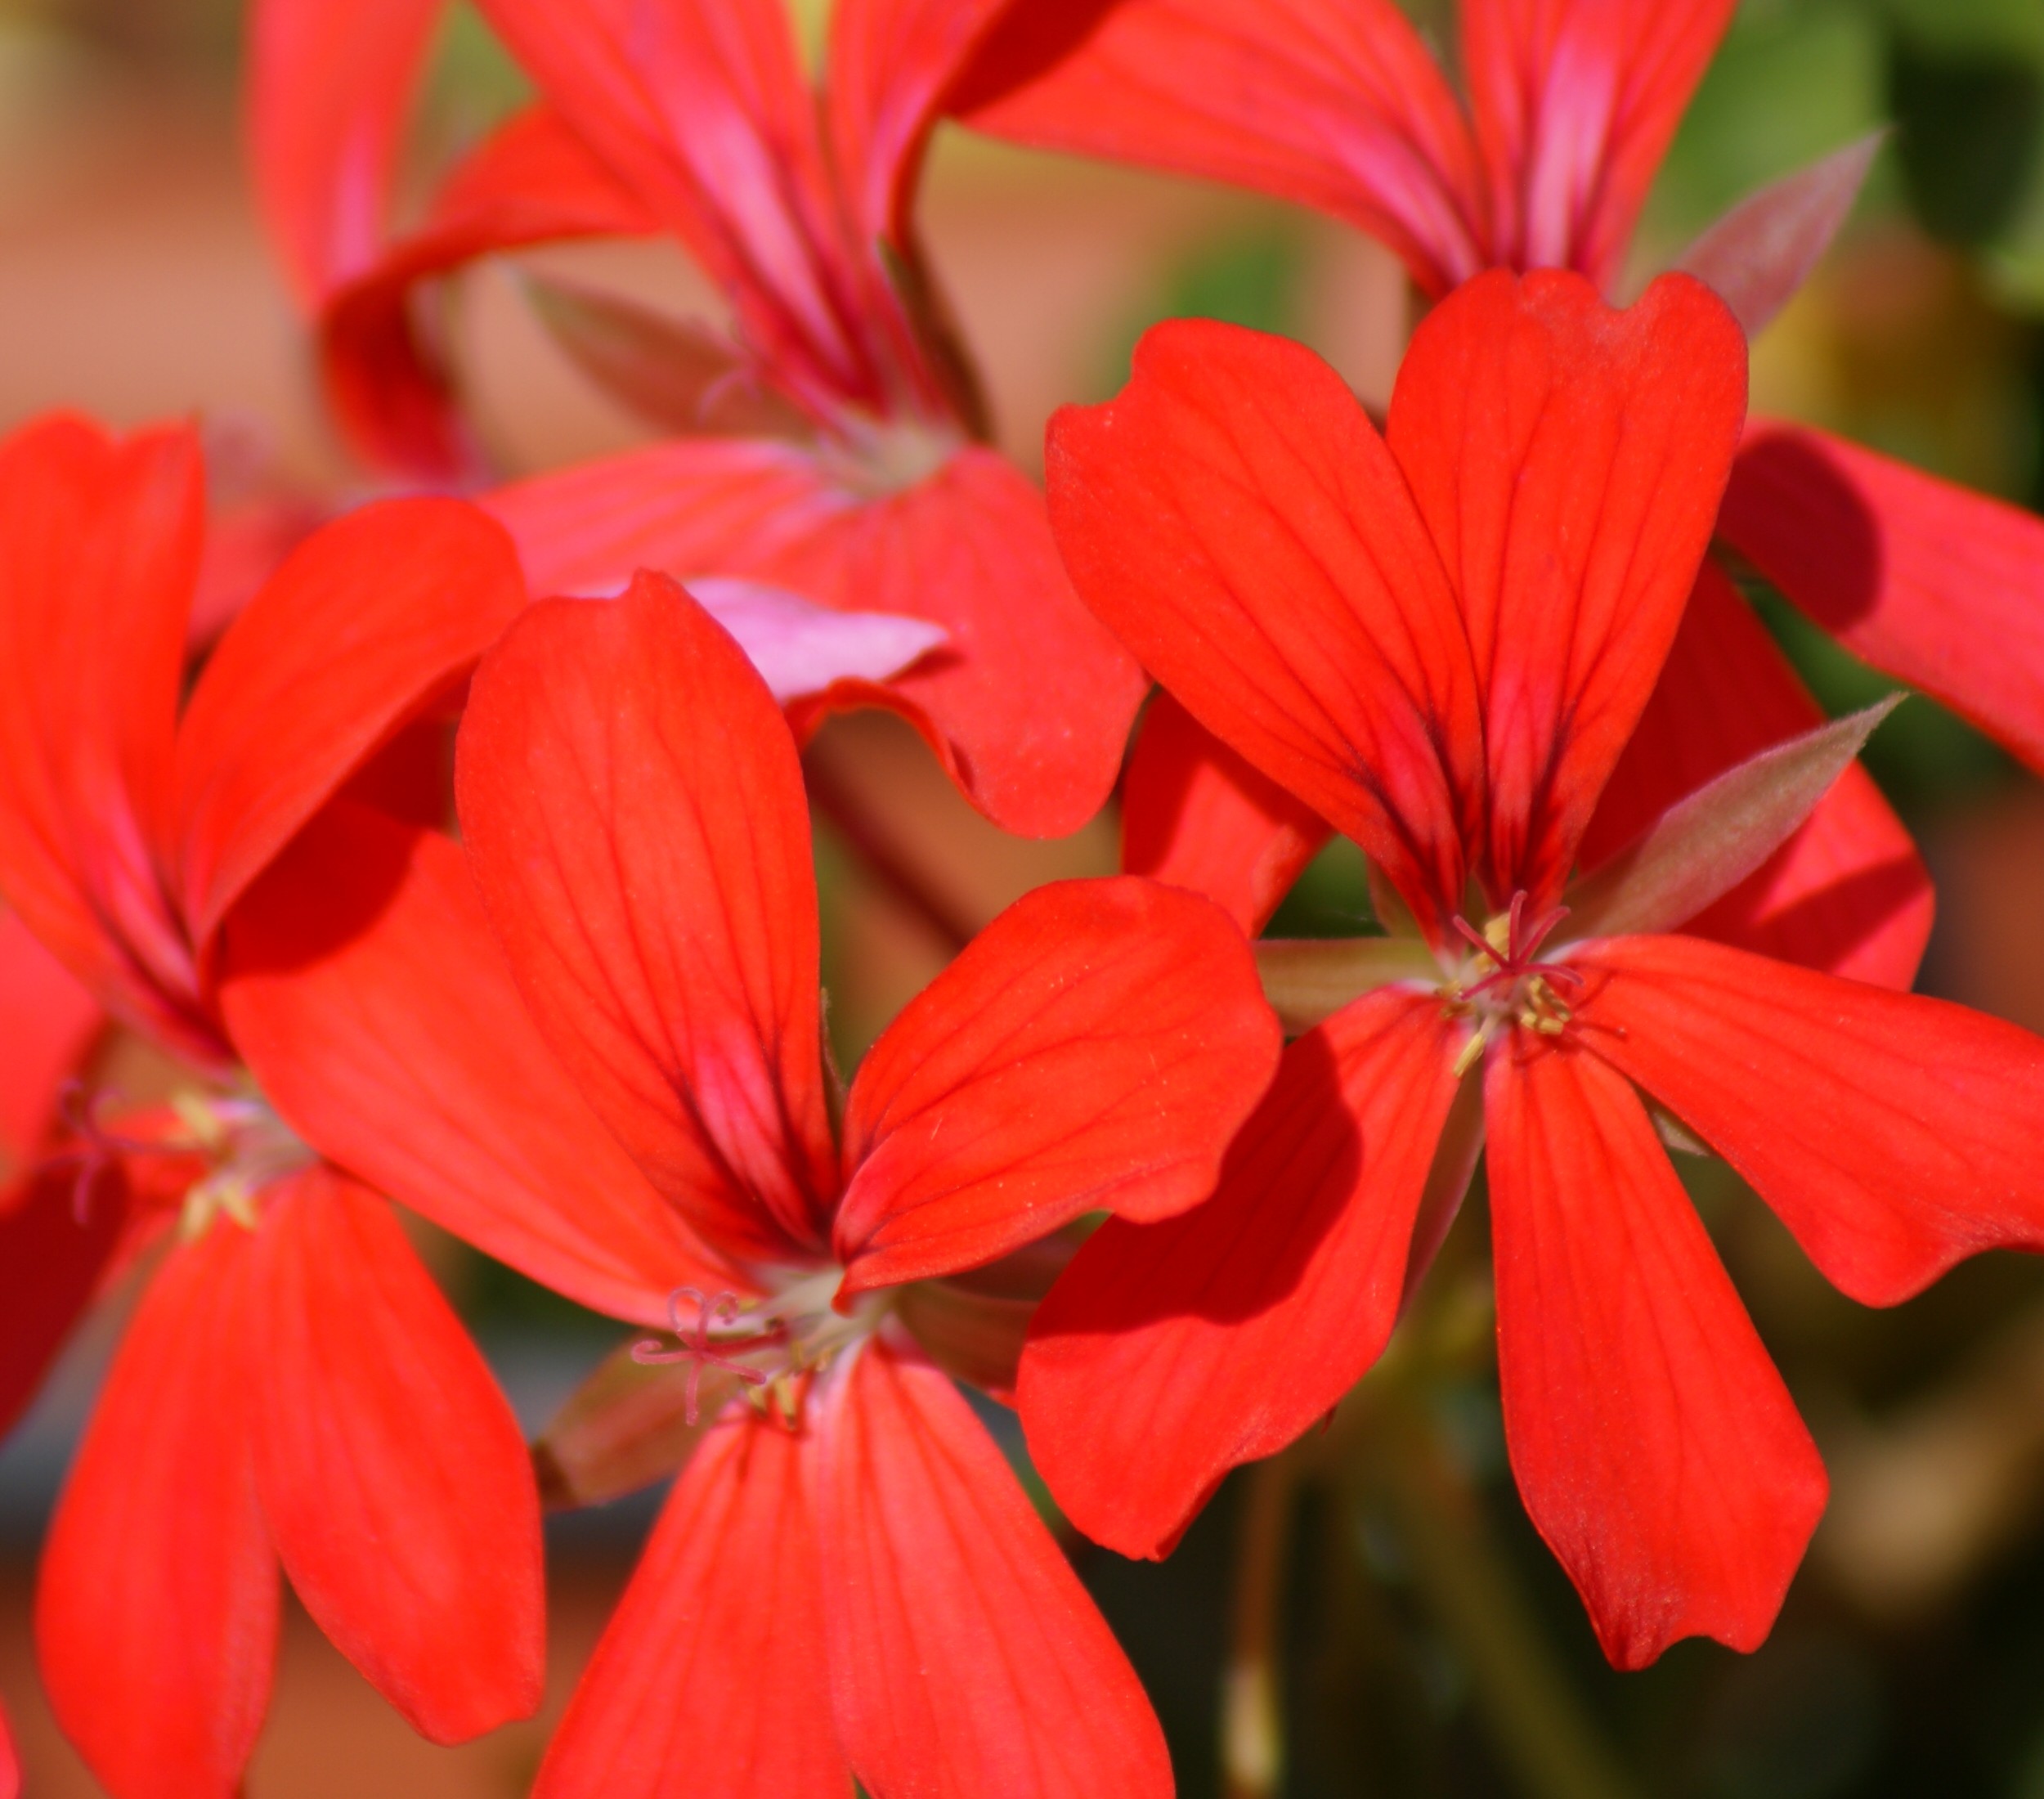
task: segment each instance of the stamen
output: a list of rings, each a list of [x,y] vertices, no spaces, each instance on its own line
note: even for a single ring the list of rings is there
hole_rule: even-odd
[[[686,1361],[689,1365],[685,1390],[685,1420],[692,1428],[699,1422],[699,1388],[703,1369],[707,1366],[730,1373],[749,1388],[766,1384],[768,1373],[724,1353],[712,1344],[711,1331],[715,1326],[736,1326],[742,1307],[736,1294],[726,1290],[710,1297],[692,1286],[680,1286],[668,1295],[667,1308],[671,1333],[679,1341],[675,1348],[664,1348],[657,1339],[643,1339],[632,1347],[632,1360],[643,1365],[665,1365]],[[747,1349],[783,1341],[787,1332],[776,1323],[762,1331],[724,1339],[726,1342]],[[694,1302],[697,1312],[693,1326],[684,1325],[680,1314],[680,1302],[684,1297]]]
[[[124,1156],[189,1155],[204,1146],[197,1143],[174,1141],[150,1142],[114,1133],[101,1124],[98,1115],[111,1096],[105,1092],[88,1094],[83,1081],[73,1078],[64,1082],[59,1093],[59,1114],[69,1132],[81,1140],[78,1145],[56,1151],[38,1164],[38,1172],[49,1171],[75,1163],[78,1168],[74,1183],[71,1208],[74,1222],[82,1228],[90,1223],[92,1196],[100,1177]]]
[[[1563,964],[1534,960],[1540,946],[1570,914],[1567,906],[1556,906],[1528,926],[1525,917],[1528,895],[1523,889],[1513,895],[1505,920],[1504,941],[1500,944],[1490,933],[1480,932],[1459,915],[1452,922],[1456,932],[1494,965],[1493,971],[1463,991],[1462,998],[1471,1000],[1497,988],[1529,980],[1544,980],[1571,987],[1580,987],[1584,980],[1579,972]]]

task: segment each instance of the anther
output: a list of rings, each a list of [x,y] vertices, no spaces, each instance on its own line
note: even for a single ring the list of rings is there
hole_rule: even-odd
[[[679,1342],[674,1348],[663,1348],[657,1339],[643,1339],[632,1347],[632,1360],[643,1365],[689,1364],[685,1391],[685,1420],[692,1428],[699,1422],[699,1388],[703,1369],[709,1366],[732,1374],[747,1388],[762,1385],[770,1379],[767,1373],[721,1352],[710,1335],[715,1326],[733,1326],[738,1322],[741,1304],[736,1294],[726,1290],[710,1297],[693,1286],[681,1286],[668,1295],[667,1306],[670,1331]],[[781,1341],[785,1333],[777,1326],[751,1335],[724,1339],[733,1345],[750,1348]],[[684,1325],[679,1304],[684,1298],[693,1301],[697,1309],[693,1326]]]

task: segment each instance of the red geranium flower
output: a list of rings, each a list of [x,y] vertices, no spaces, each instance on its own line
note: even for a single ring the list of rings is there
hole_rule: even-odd
[[[1393,937],[1316,953],[1285,949],[1322,988],[1266,1102],[1235,1144],[1217,1196],[1184,1218],[1151,1227],[1112,1221],[1082,1249],[1033,1324],[1018,1391],[1037,1464],[1082,1528],[1127,1554],[1162,1554],[1230,1465],[1276,1451],[1332,1407],[1382,1352],[1407,1283],[1452,1214],[1486,1136],[1505,1434],[1528,1512],[1577,1584],[1610,1657],[1636,1667],[1688,1633],[1750,1648],[1765,1634],[1824,1501],[1826,1477],[1806,1432],[1661,1151],[1643,1092],[1745,1175],[1832,1281],[1862,1302],[1893,1303],[1990,1244],[2044,1245],[2044,1196],[2032,1141],[2044,1092],[2044,1043],[2004,1022],[1672,931],[1747,873],[1813,801],[1807,743],[1735,770],[1571,889],[1588,827],[1677,634],[1741,430],[1745,346],[1727,310],[1687,276],[1663,277],[1631,311],[1612,312],[1577,276],[1495,274],[1459,290],[1418,331],[1399,379],[1384,439],[1327,366],[1298,345],[1208,323],[1159,327],[1116,402],[1060,414],[1051,430],[1051,517],[1079,590],[1208,730],[1360,845],[1380,874]],[[1826,778],[1855,749],[1863,724],[1818,734]]]
[[[988,39],[948,103],[974,126],[1036,146],[1098,154],[1244,185],[1325,211],[1385,241],[1431,297],[1489,267],[1575,269],[1610,292],[1619,277],[1638,212],[1680,117],[1734,11],[1732,0],[1462,0],[1460,52],[1466,105],[1394,0],[1048,0],[1015,12]],[[1929,693],[2044,769],[2044,610],[2037,606],[2044,523],[1810,427],[1759,419],[1749,424],[1716,521],[1721,540],[1856,656]],[[1855,770],[1791,845],[1712,922],[1713,933],[1772,953],[1903,988],[1912,980],[1931,922],[1930,885],[1903,828]],[[1813,721],[1815,707],[1731,590],[1712,578],[1673,648],[1647,725],[1654,753],[1630,756],[1612,777],[1607,849],[1695,783]],[[1806,276],[1849,209],[1874,146],[1849,149],[1748,201],[1692,248],[1679,264],[1710,281],[1754,333]],[[1139,792],[1129,814],[1151,859],[1131,865],[1170,878],[1173,832],[1214,829],[1176,805],[1186,791],[1227,784],[1207,764],[1230,759],[1164,714],[1165,742],[1145,746],[1168,810],[1145,819]]]
[[[884,703],[916,724],[974,804],[1008,829],[1056,835],[1083,823],[1107,797],[1142,689],[1139,672],[1069,592],[1031,484],[989,448],[973,377],[950,332],[910,220],[916,174],[943,92],[975,43],[1012,0],[850,0],[834,9],[827,84],[820,96],[802,72],[782,0],[489,0],[482,10],[545,95],[454,171],[418,232],[388,248],[380,241],[384,194],[414,70],[438,6],[415,0],[265,0],[255,20],[252,115],[267,213],[319,326],[329,390],[353,437],[376,461],[429,478],[476,478],[477,464],[443,368],[416,327],[417,285],[487,254],[559,239],[671,234],[724,292],[734,318],[728,336],[557,290],[547,308],[583,364],[677,437],[660,445],[516,483],[486,501],[515,536],[535,594],[616,594],[639,568],[764,581],[838,611],[898,614],[832,640],[834,664],[798,723],[830,704]]]
[[[289,1116],[326,1151],[398,1192],[424,1182],[530,1192],[531,1238],[511,1258],[561,1290],[673,1331],[679,1344],[643,1354],[688,1363],[688,1403],[713,1393],[723,1415],[684,1472],[549,1755],[538,1790],[616,1798],[689,1788],[770,1796],[842,1794],[849,1767],[872,1792],[1168,1793],[1163,1743],[1132,1671],[981,1426],[925,1346],[975,1290],[944,1278],[993,1261],[1095,1209],[1153,1220],[1201,1200],[1276,1062],[1278,1034],[1242,935],[1210,901],[1133,877],[1042,887],[1002,914],[897,1019],[862,1063],[835,1131],[820,1035],[818,917],[803,790],[793,738],[736,643],[669,580],[644,574],[618,602],[543,602],[484,661],[462,729],[457,784],[467,849],[360,814],[334,819],[280,862],[230,932],[226,1009]],[[589,1191],[609,1196],[611,1257],[634,1274],[599,1283],[588,1253],[546,1240]],[[546,1082],[587,1097],[582,1145],[539,1137],[527,1095]],[[502,1043],[521,994],[558,1061],[513,1067]],[[373,919],[328,878],[338,865],[388,870]],[[475,963],[486,908],[518,985]],[[543,1160],[557,1191],[524,1172]]]
[[[272,857],[475,657],[524,599],[513,555],[499,528],[455,501],[407,501],[368,510],[314,538],[287,562],[222,637],[181,710],[187,624],[204,539],[202,470],[193,433],[160,429],[118,442],[82,420],[54,418],[0,445],[0,883],[19,918],[113,1016],[175,1057],[186,1078],[172,1105],[106,1119],[90,1101],[74,1106],[65,1152],[32,1178],[29,1200],[4,1220],[8,1261],[7,1396],[16,1403],[112,1248],[170,1239],[123,1338],[67,1483],[43,1554],[36,1632],[53,1710],[103,1782],[122,1799],[223,1799],[236,1791],[265,1710],[273,1656],[280,1559],[313,1617],[422,1732],[453,1741],[531,1711],[541,1692],[541,1594],[536,1498],[515,1420],[384,1203],[302,1146],[247,1080],[210,973],[222,924]],[[47,1096],[54,1048],[47,1036],[9,1069]],[[80,1054],[98,1019],[57,989],[67,1042]]]

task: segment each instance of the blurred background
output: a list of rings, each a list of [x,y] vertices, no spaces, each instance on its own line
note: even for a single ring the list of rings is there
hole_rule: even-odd
[[[1750,1658],[1692,1642],[1633,1677],[1606,1668],[1571,1590],[1525,1523],[1506,1469],[1495,1393],[1480,1187],[1392,1354],[1319,1439],[1231,1481],[1169,1563],[1138,1567],[1074,1546],[1165,1717],[1186,1795],[1678,1795],[1695,1799],[1829,1799],[1929,1794],[2044,1799],[2044,1263],[2005,1254],[1976,1261],[1892,1313],[1867,1312],[1831,1292],[1752,1196],[1715,1164],[1683,1173],[1825,1452],[1836,1482],[1832,1507],[1771,1641]],[[1814,421],[2031,508],[2044,505],[2044,0],[1748,0],[1676,143],[1641,235],[1641,278],[1752,186],[1884,123],[1894,128],[1858,215],[1817,278],[1755,348],[1755,406]],[[323,424],[300,334],[255,222],[238,141],[236,0],[0,0],[0,428],[64,403],[123,423],[199,413],[232,482],[349,488],[363,479]],[[1010,152],[948,132],[939,144],[923,214],[928,240],[988,379],[1004,444],[1033,467],[1053,406],[1112,393],[1144,325],[1181,312],[1222,316],[1306,338],[1372,402],[1387,398],[1412,308],[1396,265],[1351,232],[1236,195]],[[452,1752],[419,1743],[301,1616],[288,1622],[274,1710],[249,1783],[253,1799],[520,1793],[652,1513],[657,1492],[554,1520],[552,1685],[543,1718]],[[1921,837],[1940,883],[1929,989],[2044,1029],[2044,791],[1957,721],[1917,698],[1880,733],[1868,760]],[[867,716],[830,725],[817,752],[958,917],[976,923],[1038,881],[1113,866],[1112,818],[1058,845],[1005,840],[967,812],[905,730]],[[29,1640],[33,1554],[117,1321],[101,1314],[0,1456],[0,1689],[18,1721],[34,1799],[96,1792],[39,1704]],[[638,428],[582,382],[526,308],[519,268],[486,269],[458,295],[464,366],[487,437],[509,469],[560,463],[634,441]],[[820,837],[832,1023],[845,1066],[944,960],[944,943],[845,851],[826,821]],[[434,1261],[536,1431],[621,1334],[442,1241]],[[419,121],[421,172],[476,137],[522,90],[474,18],[459,12],[446,31]],[[675,258],[638,249],[528,258],[520,269],[594,279],[684,311],[704,296]],[[1289,904],[1280,932],[1342,931],[1368,914],[1359,863],[1330,851]],[[1834,710],[1863,705],[1884,686],[1759,591],[1762,612]],[[1440,34],[1447,7],[1414,7]]]

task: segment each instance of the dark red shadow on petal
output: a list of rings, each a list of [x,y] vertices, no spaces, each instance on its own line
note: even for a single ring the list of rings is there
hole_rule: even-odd
[[[1873,613],[1880,599],[1886,573],[1879,523],[1860,494],[1835,464],[1806,442],[1777,434],[1744,446],[1735,461],[1721,512],[1722,529],[1728,538],[1815,622],[1832,633],[1841,632]]]
[[[1046,74],[1078,49],[1103,25],[1121,0],[1026,0],[1026,3],[1011,6],[1006,17],[993,28],[943,101],[944,111],[966,114]]]

